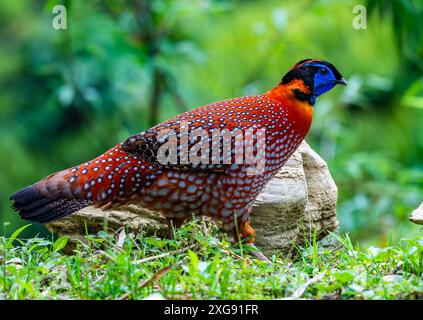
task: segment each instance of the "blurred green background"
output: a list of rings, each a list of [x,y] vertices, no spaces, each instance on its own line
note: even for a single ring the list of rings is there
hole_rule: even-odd
[[[408,222],[408,215],[423,199],[423,3],[417,0],[367,1],[317,1],[175,0],[37,1],[16,0],[0,2],[0,221],[3,234],[8,234],[24,223],[10,208],[9,196],[18,189],[33,183],[51,173],[93,158],[130,135],[186,110],[224,98],[261,93],[273,87],[293,63],[305,58],[322,58],[335,64],[349,81],[349,87],[331,91],[317,102],[313,127],[306,141],[327,161],[339,189],[338,211],[342,232],[349,232],[353,240],[382,246],[421,233],[421,228]],[[68,11],[68,30],[52,29],[53,6],[64,3]],[[361,4],[367,8],[367,29],[353,29],[354,6]],[[45,232],[42,226],[34,225],[27,231],[26,237]]]

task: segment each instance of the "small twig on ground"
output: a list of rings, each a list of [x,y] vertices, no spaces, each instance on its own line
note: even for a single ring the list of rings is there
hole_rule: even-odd
[[[125,228],[123,228],[119,234],[118,237],[117,247],[121,248],[123,247],[126,236]]]
[[[107,275],[103,274],[102,275],[97,278],[97,279],[92,282],[93,285],[98,283],[103,280],[106,276]]]
[[[143,288],[153,282],[153,283],[157,284],[159,279],[170,271],[173,265],[170,265],[166,267],[159,270],[148,279],[144,281],[140,284],[140,287]]]
[[[138,260],[134,262],[134,265],[136,265],[151,261],[153,260],[162,258],[168,256],[183,253],[190,249],[194,248],[197,245],[195,244],[191,244],[193,245],[184,248],[169,252],[164,253],[159,255],[149,257]]]
[[[116,263],[116,259],[114,257],[102,250],[98,250],[93,253],[97,255],[102,255],[111,261],[115,263]]]
[[[221,250],[222,251],[229,254],[238,259],[242,261],[246,260],[248,264],[248,262],[247,258],[244,258],[232,251],[225,248],[221,242],[216,242],[216,244]]]
[[[152,283],[153,283],[157,286],[160,287],[159,283],[159,279],[170,271],[173,266],[174,265],[170,265],[166,267],[159,270],[155,273],[149,278],[141,282],[139,285],[140,288],[143,288]],[[118,298],[116,299],[121,300],[123,300],[128,298],[129,297],[131,293],[129,291]]]
[[[139,245],[138,246],[136,238],[134,235],[133,239],[133,243],[139,251],[139,252],[143,252],[143,251]]]
[[[317,282],[321,281],[327,272],[328,271],[324,271],[306,281],[305,283],[295,290],[291,297],[284,298],[281,300],[299,299],[304,293],[309,286]]]

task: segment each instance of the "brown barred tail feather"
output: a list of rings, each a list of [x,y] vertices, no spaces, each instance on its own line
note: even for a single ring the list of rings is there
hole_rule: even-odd
[[[39,190],[36,184],[22,189],[13,194],[10,198],[14,202],[13,207],[20,215],[23,219],[43,223],[47,223],[73,213],[91,204],[90,201],[82,199],[69,199],[57,197],[51,197],[43,195]]]

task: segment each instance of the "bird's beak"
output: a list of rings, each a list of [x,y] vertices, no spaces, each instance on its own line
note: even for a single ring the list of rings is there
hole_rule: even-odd
[[[339,79],[341,80],[337,80],[337,84],[344,85],[342,86],[347,86],[348,84],[347,80],[343,78]]]

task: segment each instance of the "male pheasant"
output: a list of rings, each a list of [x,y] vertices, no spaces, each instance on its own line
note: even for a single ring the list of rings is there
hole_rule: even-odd
[[[311,124],[314,104],[317,97],[333,88],[337,84],[346,85],[344,78],[332,64],[323,60],[305,59],[294,65],[275,88],[263,94],[223,100],[188,111],[129,138],[93,160],[53,174],[34,184],[22,189],[11,196],[15,208],[23,219],[44,223],[64,217],[92,204],[105,208],[130,203],[137,203],[160,212],[178,227],[193,214],[209,216],[221,221],[225,230],[238,230],[240,237],[253,246],[255,232],[248,223],[254,201],[266,184],[285,163],[306,136]],[[182,151],[185,146],[198,148],[190,151],[193,159],[201,148],[211,152],[224,144],[212,142],[212,133],[218,130],[246,133],[243,140],[237,142],[235,135],[229,138],[230,153],[229,160],[222,163],[223,153],[219,152],[201,157],[200,161],[189,161]],[[260,142],[264,146],[264,157],[254,164],[234,161],[237,147],[245,147],[244,156],[249,151],[258,154]],[[163,147],[171,141],[172,135],[178,140],[176,151],[169,148],[163,152]],[[205,139],[199,141],[200,133],[194,139],[189,135],[196,130],[206,131]],[[252,132],[253,147],[247,148],[248,129]],[[251,167],[261,164],[263,169],[251,174]],[[159,155],[168,160],[171,154],[178,161],[164,162]],[[258,130],[262,130],[262,137],[257,134]]]

